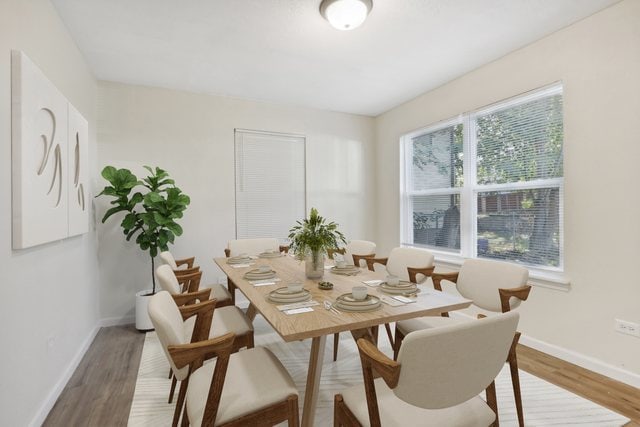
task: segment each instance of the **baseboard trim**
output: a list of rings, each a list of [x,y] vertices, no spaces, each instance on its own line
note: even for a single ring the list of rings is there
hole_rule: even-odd
[[[527,346],[583,368],[640,389],[640,375],[636,374],[632,372],[604,362],[599,360],[556,345],[545,342],[539,340],[528,336],[522,335],[520,339],[520,343]]]
[[[117,317],[113,317],[105,318],[101,319],[99,323],[100,327],[106,327],[126,325],[135,323],[135,315],[129,315],[131,316]]]
[[[29,424],[30,427],[36,427],[42,425],[64,389],[73,374],[98,333],[100,326],[96,325],[91,331],[65,369],[60,377],[42,404]]]
[[[542,341],[523,334],[520,338],[519,342],[524,345],[580,367],[626,384],[640,389],[640,375],[624,369],[615,366],[602,361],[559,346]],[[451,315],[474,319],[474,317],[466,313],[456,312]]]

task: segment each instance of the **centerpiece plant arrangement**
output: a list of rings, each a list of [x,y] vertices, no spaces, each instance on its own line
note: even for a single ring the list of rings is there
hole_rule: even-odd
[[[117,169],[112,166],[106,166],[102,171],[101,176],[110,183],[97,196],[110,196],[115,198],[109,203],[114,206],[107,210],[102,219],[102,223],[112,216],[120,212],[126,213],[120,223],[127,242],[135,237],[135,241],[142,251],[148,252],[151,258],[151,274],[153,286],[150,296],[155,294],[156,287],[154,259],[160,251],[167,251],[169,244],[173,244],[176,236],[180,236],[183,232],[182,228],[176,221],[182,217],[185,210],[190,203],[190,198],[177,187],[166,171],[158,167],[152,168],[145,165],[145,169],[149,171],[149,175],[141,180],[128,169]]]
[[[299,260],[305,260],[305,268],[307,277],[311,279],[317,279],[322,277],[324,272],[324,255],[328,249],[338,249],[339,243],[346,244],[345,236],[338,229],[338,225],[334,221],[329,222],[318,213],[317,209],[312,208],[309,217],[301,221],[297,221],[297,225],[292,228],[288,237],[290,240],[290,249]]]

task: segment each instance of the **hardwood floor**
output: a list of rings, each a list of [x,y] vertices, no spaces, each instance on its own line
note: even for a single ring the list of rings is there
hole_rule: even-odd
[[[134,391],[144,340],[144,334],[139,332],[131,325],[101,329],[42,426],[126,426]]]
[[[126,426],[134,390],[144,339],[144,334],[137,332],[132,325],[101,329],[46,420],[43,426]],[[520,345],[518,349],[518,359],[520,368],[528,372],[613,410],[631,419],[626,427],[640,427],[640,390],[634,388],[586,370],[530,348]]]

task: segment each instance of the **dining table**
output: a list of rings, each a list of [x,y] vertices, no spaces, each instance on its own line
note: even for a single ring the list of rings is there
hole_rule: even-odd
[[[381,271],[370,271],[363,267],[348,275],[334,273],[330,266],[326,268],[322,279],[310,279],[306,277],[304,262],[289,255],[283,254],[281,256],[265,258],[253,257],[250,263],[238,265],[228,263],[228,258],[214,258],[215,262],[228,277],[232,291],[240,290],[249,301],[248,315],[253,319],[256,314],[261,314],[285,342],[290,342],[308,339],[312,340],[309,359],[301,426],[313,426],[315,411],[318,398],[325,346],[327,336],[342,332],[351,332],[354,338],[376,332],[380,325],[418,317],[438,315],[442,313],[466,308],[471,304],[470,300],[425,286],[420,286],[420,292],[411,298],[411,303],[403,303],[382,292],[377,284],[385,279],[386,273]],[[309,307],[313,310],[296,314],[282,310],[277,304],[270,301],[269,294],[276,289],[297,282],[302,282],[311,295],[311,300],[319,304]],[[355,286],[362,286],[369,282],[367,289],[369,294],[380,297],[390,303],[382,303],[376,310],[364,312],[337,311],[334,304],[340,295],[349,294]],[[246,272],[267,265],[276,273],[275,278],[261,281],[250,281],[244,278]],[[332,290],[320,289],[318,285],[319,281],[327,281],[333,284]]]

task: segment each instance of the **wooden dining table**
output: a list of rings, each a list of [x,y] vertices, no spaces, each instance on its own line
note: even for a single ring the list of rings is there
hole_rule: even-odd
[[[353,286],[362,286],[364,281],[384,278],[385,274],[381,272],[373,272],[363,268],[355,275],[339,275],[325,269],[323,280],[333,283],[333,290],[321,290],[318,286],[318,280],[306,279],[304,263],[287,255],[276,258],[259,258],[253,261],[251,266],[236,268],[227,263],[228,258],[216,258],[215,261],[233,283],[246,297],[250,303],[248,312],[251,316],[256,313],[260,313],[282,338],[286,342],[308,339],[312,340],[307,376],[305,395],[302,417],[302,426],[313,426],[322,368],[326,336],[341,332],[351,332],[354,337],[375,329],[380,325],[423,316],[435,315],[468,307],[471,301],[458,296],[426,288],[414,298],[416,302],[394,306],[383,303],[377,310],[368,312],[336,312],[324,308],[324,301],[335,302],[340,295],[351,292]],[[278,309],[267,297],[270,292],[291,282],[303,282],[305,288],[312,294],[312,300],[318,302],[311,312],[288,315]],[[276,273],[276,284],[267,286],[255,286],[243,277],[246,271],[268,264]],[[383,295],[376,287],[368,287],[369,293],[378,296]]]

